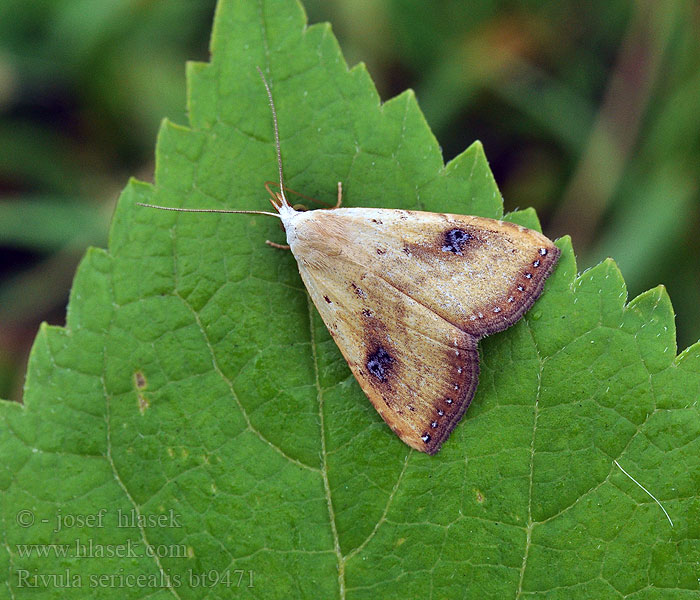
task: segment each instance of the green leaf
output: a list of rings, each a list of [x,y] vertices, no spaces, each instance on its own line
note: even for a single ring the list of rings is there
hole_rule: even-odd
[[[263,216],[170,214],[136,206],[136,202],[197,208],[261,209],[266,205],[263,182],[277,178],[271,117],[256,65],[268,75],[277,107],[287,183],[308,195],[333,203],[337,180],[343,180],[346,205],[416,208],[500,217],[502,201],[478,142],[446,166],[411,91],[382,104],[363,65],[348,70],[328,24],[308,27],[297,0],[227,0],[219,4],[212,42],[212,62],[189,65],[189,127],[164,122],[157,144],[156,184],[128,183],[114,216],[108,250],[90,249],[76,274],[65,328],[43,326],[32,349],[23,405],[0,404],[1,598],[65,597],[67,587],[75,597],[278,598],[697,598],[700,554],[700,417],[700,344],[677,356],[672,306],[662,287],[626,303],[625,282],[610,259],[578,276],[569,239],[560,240],[563,256],[541,299],[518,325],[481,343],[482,377],[470,410],[436,457],[413,452],[388,430],[362,393],[306,295],[291,255],[265,246],[264,239],[284,241],[278,222]],[[659,506],[614,461],[659,499],[674,522],[672,528]],[[507,218],[537,227],[535,213],[526,210]]]

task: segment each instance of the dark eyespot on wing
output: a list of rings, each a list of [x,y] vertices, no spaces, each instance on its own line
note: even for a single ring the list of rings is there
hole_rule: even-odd
[[[386,382],[391,370],[394,360],[393,358],[383,347],[379,346],[375,351],[368,355],[366,365],[367,368],[370,373],[381,382]]]
[[[464,248],[473,238],[473,236],[463,229],[455,228],[456,229],[451,229],[445,232],[442,248],[443,252],[450,252],[461,255]]]

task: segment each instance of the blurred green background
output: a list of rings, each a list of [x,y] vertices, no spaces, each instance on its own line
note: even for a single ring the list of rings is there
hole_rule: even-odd
[[[330,20],[350,65],[365,60],[384,100],[412,86],[448,161],[476,139],[481,139],[508,209],[535,206],[548,236],[572,235],[581,271],[611,255],[622,269],[631,297],[662,282],[668,287],[676,312],[680,349],[700,338],[700,4],[692,0],[553,2],[538,0],[305,0],[310,22]],[[27,355],[40,321],[63,325],[71,278],[87,244],[106,247],[108,224],[117,197],[130,175],[152,180],[155,135],[162,117],[186,124],[184,61],[208,59],[208,40],[216,1],[212,0],[0,0],[0,397],[20,400]]]

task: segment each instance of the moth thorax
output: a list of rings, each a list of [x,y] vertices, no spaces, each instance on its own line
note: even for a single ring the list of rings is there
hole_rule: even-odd
[[[313,210],[304,212],[295,212],[289,216],[284,215],[282,219],[286,232],[287,242],[298,261],[306,265],[310,268],[323,269],[329,268],[328,258],[337,257],[351,246],[346,224],[342,216],[338,214],[333,210]]]

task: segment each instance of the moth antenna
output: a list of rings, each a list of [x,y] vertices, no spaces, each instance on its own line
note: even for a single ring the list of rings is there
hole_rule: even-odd
[[[277,195],[281,200],[282,205],[286,206],[290,206],[284,193],[285,186],[284,185],[283,171],[281,155],[281,147],[279,137],[279,132],[277,116],[271,89],[260,67],[256,66],[256,68],[261,78],[266,89],[273,119],[273,125],[278,167],[279,177],[280,191]],[[276,206],[274,202],[272,204]]]
[[[275,105],[270,87],[260,67],[255,66],[262,80],[266,90],[272,114],[274,135],[277,159],[279,178],[280,192],[273,192],[267,183],[266,188],[271,197],[270,199],[271,203],[278,212],[283,207],[292,208],[288,201],[284,191],[285,190],[281,152],[281,146],[279,136],[279,129]],[[237,214],[258,214],[280,218],[279,214],[265,211],[243,210],[209,209],[196,209],[169,207],[137,202],[136,204],[140,206],[162,210],[181,212],[216,213]]]
[[[211,213],[224,213],[228,214],[232,213],[237,214],[258,214],[280,218],[279,214],[265,211],[245,210],[212,209],[203,209],[183,208],[162,206],[137,202],[136,204],[140,206],[162,210],[180,212]]]

